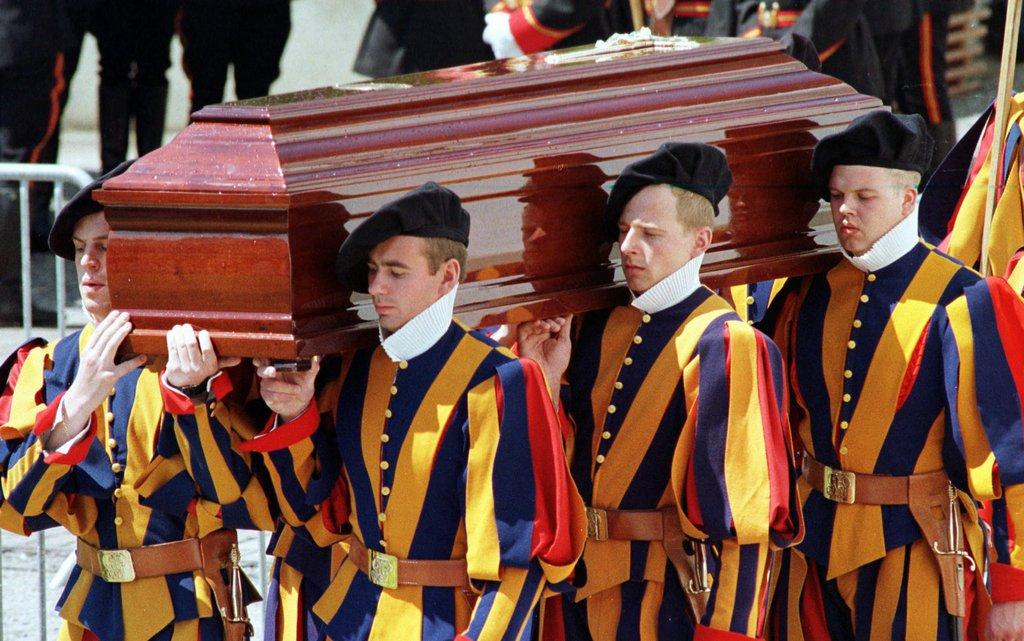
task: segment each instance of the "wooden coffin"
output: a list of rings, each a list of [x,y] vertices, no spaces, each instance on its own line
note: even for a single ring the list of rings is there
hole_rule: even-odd
[[[623,167],[669,140],[710,142],[725,150],[736,179],[704,264],[704,278],[714,287],[820,270],[836,258],[832,224],[811,224],[822,205],[808,187],[809,161],[814,142],[880,104],[834,79],[808,70],[769,39],[679,39],[627,42],[608,47],[589,47],[206,107],[168,145],[148,155],[97,193],[112,229],[108,253],[109,286],[114,307],[129,312],[136,327],[130,340],[135,351],[159,354],[164,348],[164,331],[183,320],[211,331],[220,354],[288,359],[342,351],[375,339],[375,315],[368,299],[342,290],[333,279],[334,256],[345,235],[379,206],[430,179],[456,190],[472,215],[468,278],[460,289],[456,313],[469,324],[486,325],[603,307],[628,300],[616,254],[600,235],[606,192]]]

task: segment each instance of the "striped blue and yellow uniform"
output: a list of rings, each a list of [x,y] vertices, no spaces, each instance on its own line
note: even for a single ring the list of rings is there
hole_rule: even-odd
[[[84,541],[100,549],[132,548],[202,536],[231,524],[228,509],[199,497],[183,465],[162,459],[160,452],[164,410],[157,367],[141,367],[120,379],[90,421],[88,436],[65,454],[44,452],[38,436],[55,425],[60,399],[75,378],[81,352],[93,329],[91,325],[51,345],[40,342],[25,347],[8,364],[5,389],[0,397],[0,431],[6,451],[3,491],[6,499],[3,526],[23,534],[45,527],[63,527]],[[165,639],[220,639],[224,633],[207,583],[199,571],[138,579],[125,583],[110,583],[75,566],[57,605],[65,622],[59,639],[107,641]]]
[[[787,361],[794,413],[792,421],[799,447],[825,465],[856,473],[905,476],[944,470],[961,493],[966,540],[980,567],[984,544],[973,501],[1006,496],[1012,521],[1024,523],[1024,409],[1024,306],[1002,279],[985,279],[930,246],[920,242],[904,256],[880,270],[864,274],[845,260],[828,272],[804,279],[780,296],[774,336]],[[779,639],[950,638],[953,624],[943,606],[937,566],[907,505],[840,504],[829,500],[802,479],[798,483],[808,534],[783,569],[779,600]],[[994,569],[993,580],[1016,581],[1017,570],[1005,565]],[[983,592],[974,596],[979,605],[986,598]]]
[[[296,528],[319,516],[332,532],[348,532],[369,549],[412,560],[465,559],[474,594],[458,588],[410,585],[388,590],[377,586],[346,556],[313,611],[325,624],[323,635],[336,641],[394,639],[451,640],[520,639],[529,632],[532,611],[546,583],[564,582],[577,560],[585,537],[585,515],[565,462],[562,438],[542,374],[534,362],[520,360],[455,320],[441,338],[423,354],[407,361],[393,362],[380,347],[347,354],[338,374],[323,387],[314,405],[303,417],[258,436],[248,446],[264,453],[283,517]],[[335,447],[339,453],[342,469],[333,476],[318,475],[318,447]],[[334,439],[313,439],[321,413],[334,424]],[[348,551],[351,537],[337,544]],[[325,486],[331,488],[328,499],[321,502]]]
[[[575,580],[576,592],[562,597],[563,625],[554,625],[548,609],[544,623],[545,640],[646,641],[691,638],[728,638],[758,635],[763,625],[770,594],[768,579],[775,549],[792,544],[799,535],[799,509],[795,502],[795,470],[785,407],[785,379],[779,352],[769,339],[739,318],[727,302],[703,286],[676,305],[651,315],[629,306],[583,315],[577,327],[562,400],[574,428],[571,456],[572,474],[587,505],[604,510],[646,510],[676,508],[686,536],[708,542],[713,551],[711,601],[702,622],[689,621],[683,588],[662,544],[648,541],[588,540]]]

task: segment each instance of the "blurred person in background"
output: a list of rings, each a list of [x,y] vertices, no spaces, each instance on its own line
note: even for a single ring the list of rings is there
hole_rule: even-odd
[[[269,95],[271,84],[280,76],[280,61],[291,30],[290,0],[185,0],[181,16],[179,32],[183,48],[183,67],[191,85],[190,114],[207,105],[223,102],[228,69],[232,66],[236,98],[240,100]]]

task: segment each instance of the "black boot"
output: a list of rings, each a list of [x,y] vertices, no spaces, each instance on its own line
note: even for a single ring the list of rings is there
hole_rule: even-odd
[[[113,84],[101,82],[99,92],[99,113],[101,144],[101,155],[102,173],[107,173],[125,160],[127,156],[130,106],[130,86],[126,84]]]
[[[140,85],[134,87],[134,110],[136,122],[136,138],[138,153],[140,157],[162,146],[168,93],[167,85]]]

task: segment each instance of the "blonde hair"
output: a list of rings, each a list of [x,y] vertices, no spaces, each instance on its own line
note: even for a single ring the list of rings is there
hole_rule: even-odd
[[[670,185],[670,189],[676,200],[676,208],[679,221],[686,229],[691,230],[707,227],[714,227],[714,207],[706,198],[690,191]]]
[[[910,170],[894,169],[890,169],[890,175],[895,182],[897,187],[901,189],[910,188],[917,190],[922,180],[922,174],[918,172]]]
[[[467,249],[466,245],[452,239],[436,237],[424,237],[424,255],[428,261],[428,266],[432,274],[437,272],[448,260],[454,259],[458,261],[460,268],[460,279],[466,275]]]

